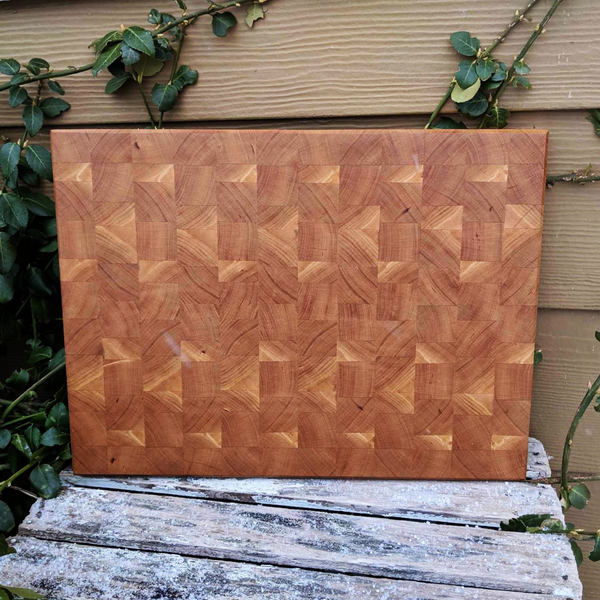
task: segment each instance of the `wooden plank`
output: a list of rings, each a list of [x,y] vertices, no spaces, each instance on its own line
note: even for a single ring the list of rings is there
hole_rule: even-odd
[[[28,519],[19,527],[22,534],[44,539],[251,562],[451,585],[578,597],[581,593],[574,559],[568,541],[562,536],[532,536],[523,534],[360,516],[209,501],[194,499],[71,487],[64,489],[56,500],[36,502]]]
[[[562,518],[562,512],[555,492],[550,486],[521,483],[476,482],[462,483],[427,481],[398,481],[388,480],[377,483],[365,480],[245,479],[139,477],[95,477],[75,475],[68,469],[61,473],[62,481],[73,486],[164,495],[232,501],[245,503],[350,513],[377,515],[386,517],[498,527],[499,522],[521,514],[540,512],[552,514],[556,518]],[[548,477],[550,472],[545,452],[539,440],[529,439],[528,478]],[[377,485],[377,493],[373,494],[373,485]]]
[[[367,4],[334,0],[328,3],[327,10],[315,10],[314,3],[289,0],[270,2],[267,19],[250,30],[242,25],[223,39],[212,36],[209,18],[194,24],[186,41],[182,61],[199,70],[199,82],[183,94],[180,106],[171,116],[179,120],[254,118],[259,111],[262,117],[297,117],[413,113],[431,111],[444,93],[460,59],[449,44],[449,35],[456,30],[469,30],[488,45],[524,3],[501,4],[492,0],[456,0],[426,0],[416,3],[376,0]],[[44,56],[57,68],[88,63],[92,58],[89,42],[121,24],[144,24],[149,6],[142,0],[97,2],[93,0],[57,0],[42,2],[31,1],[0,4],[0,17],[4,26],[0,55],[26,60],[33,56]],[[596,107],[600,89],[596,74],[600,65],[600,23],[591,17],[596,7],[595,0],[572,0],[559,9],[543,38],[534,45],[527,58],[533,69],[534,89],[530,92],[510,90],[505,97],[506,105],[518,110]],[[66,79],[67,98],[79,108],[65,115],[63,123],[137,122],[146,120],[144,109],[133,88],[123,96],[104,96],[105,73],[95,79],[89,73]],[[515,56],[549,6],[543,1],[531,11],[532,21],[516,28],[499,50],[498,57],[508,62]],[[21,113],[1,105],[0,121],[7,124],[16,123]],[[155,7],[173,12],[172,3],[162,0]],[[56,32],[62,43],[56,43]]]
[[[19,536],[12,542],[18,553],[0,558],[3,584],[31,588],[53,600],[165,600],[184,598],[188,600],[332,600],[362,598],[369,600],[393,599],[398,600],[540,600],[551,597],[544,594],[529,594],[386,579],[344,575],[299,569],[201,559],[169,554],[87,546],[42,540],[30,537]]]

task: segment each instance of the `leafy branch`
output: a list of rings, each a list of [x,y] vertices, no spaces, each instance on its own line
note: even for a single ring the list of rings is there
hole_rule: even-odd
[[[184,87],[196,83],[199,72],[179,63],[187,28],[198,18],[205,15],[211,16],[213,34],[223,38],[238,21],[228,8],[246,5],[246,26],[251,27],[266,15],[262,5],[268,0],[237,0],[220,3],[210,2],[207,8],[189,12],[183,0],[175,0],[182,14],[178,17],[153,9],[148,14],[149,29],[134,25],[109,32],[91,44],[96,56],[91,63],[55,70],[44,58],[33,58],[23,65],[14,58],[0,58],[0,73],[9,79],[0,85],[0,92],[6,90],[9,106],[22,110],[24,132],[15,140],[3,138],[0,148],[0,288],[0,346],[15,341],[29,347],[24,365],[0,381],[0,441],[0,555],[12,552],[6,537],[28,511],[34,497],[50,498],[56,496],[60,487],[59,470],[71,458],[64,377],[65,359],[61,310],[58,247],[54,201],[36,188],[53,180],[51,153],[33,140],[48,120],[59,116],[72,107],[63,98],[66,92],[58,79],[89,71],[95,77],[105,70],[112,74],[105,87],[105,93],[114,94],[127,85],[137,84],[151,127],[162,128],[165,114],[174,107]],[[42,598],[33,591],[3,586],[0,582],[0,598]],[[171,60],[169,80],[154,85],[148,99],[143,84],[145,80],[160,73]]]
[[[526,14],[536,5],[539,0],[530,0],[526,6],[521,11],[515,10],[515,16],[502,32],[501,34],[497,36],[493,43],[480,53],[478,57],[484,61],[492,55],[492,53],[500,43],[502,43],[515,26],[524,20]],[[440,112],[446,103],[450,98],[455,88],[458,84],[454,77],[447,91],[434,110],[427,123],[424,129],[429,129]],[[454,37],[458,36],[468,32],[455,32]]]

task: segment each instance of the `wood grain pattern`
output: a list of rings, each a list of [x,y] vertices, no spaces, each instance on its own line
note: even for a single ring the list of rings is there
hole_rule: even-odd
[[[226,39],[215,38],[210,29],[210,18],[198,19],[183,49],[183,62],[199,70],[199,82],[184,93],[176,110],[167,115],[172,120],[192,120],[273,117],[293,118],[431,112],[445,91],[459,59],[449,43],[449,34],[467,29],[487,46],[521,6],[518,2],[508,5],[490,0],[448,2],[441,0],[422,0],[417,4],[387,0],[375,0],[369,4],[332,0],[325,15],[315,11],[313,3],[279,0],[270,4],[268,17],[250,30],[242,25],[229,33]],[[0,17],[5,26],[0,55],[13,56],[24,64],[33,56],[45,56],[55,68],[89,63],[93,57],[88,44],[121,23],[144,25],[148,8],[144,1],[51,0],[42,1],[20,1],[16,11],[13,2],[0,2]],[[595,0],[572,0],[558,10],[541,44],[535,44],[527,56],[536,76],[532,92],[509,90],[503,100],[511,110],[595,108],[600,91],[595,76],[600,64],[597,42],[600,26],[594,18]],[[148,119],[135,87],[111,96],[103,93],[108,76],[104,74],[95,79],[88,73],[66,79],[73,109],[61,117],[62,123],[144,122]],[[529,14],[533,20],[518,26],[498,49],[497,57],[508,63],[517,54],[550,6],[541,2]],[[0,123],[17,124],[21,115],[4,104],[0,109]],[[165,0],[155,3],[158,10],[173,12],[172,3]],[[59,31],[63,43],[58,48],[47,31]],[[245,15],[243,7],[235,11],[241,24]],[[319,65],[309,70],[306,65]]]
[[[102,224],[69,211],[71,196],[56,188],[61,260],[96,260],[100,277],[91,281],[65,281],[65,309],[70,391],[104,393],[105,411],[73,411],[75,470],[80,473],[154,473],[159,474],[381,477],[464,479],[516,479],[524,477],[540,250],[546,144],[546,132],[462,133],[439,131],[209,131],[137,132],[105,131],[53,132],[54,156],[60,162],[68,154],[91,158],[93,203],[106,220],[112,211],[122,219],[121,204],[131,204],[135,218],[118,225]],[[177,410],[152,412],[147,394],[178,395]],[[471,267],[483,262],[502,277],[483,281]],[[538,210],[538,219],[505,218],[505,213],[523,215],[523,207]],[[230,394],[253,394],[257,402],[228,402]],[[212,181],[208,190],[196,177],[198,173]],[[102,182],[113,179],[118,183],[108,191]],[[518,405],[520,422],[510,421]]]
[[[3,580],[7,586],[26,586],[46,595],[49,600],[110,600],[117,597],[121,600],[155,600],[171,597],[198,600],[303,600],[307,598],[323,600],[338,600],[342,598],[363,598],[367,600],[390,598],[402,600],[550,600],[557,597],[552,595],[470,588],[450,585],[348,575],[302,569],[188,557],[160,552],[148,552],[39,540],[34,537],[20,536],[12,543],[18,553],[2,557]]]
[[[42,539],[105,547],[114,547],[189,556],[310,569],[349,575],[385,577],[391,579],[474,588],[474,594],[481,588],[576,599],[580,598],[581,588],[569,543],[563,536],[529,536],[521,533],[434,523],[426,524],[408,520],[336,513],[326,511],[265,506],[182,497],[74,487],[67,487],[53,502],[38,501],[31,515],[20,527],[20,535]]]

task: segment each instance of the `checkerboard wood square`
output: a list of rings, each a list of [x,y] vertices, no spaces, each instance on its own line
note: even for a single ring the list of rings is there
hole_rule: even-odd
[[[74,468],[77,473],[233,476],[518,479],[525,475],[543,210],[547,132],[535,131],[130,131],[54,131],[52,135]]]

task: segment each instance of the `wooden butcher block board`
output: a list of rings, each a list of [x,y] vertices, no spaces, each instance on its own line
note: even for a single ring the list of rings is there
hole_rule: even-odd
[[[522,479],[526,469],[547,144],[546,131],[369,130],[313,131],[58,130],[52,136],[74,469],[78,474],[167,474],[171,475],[479,479]]]

